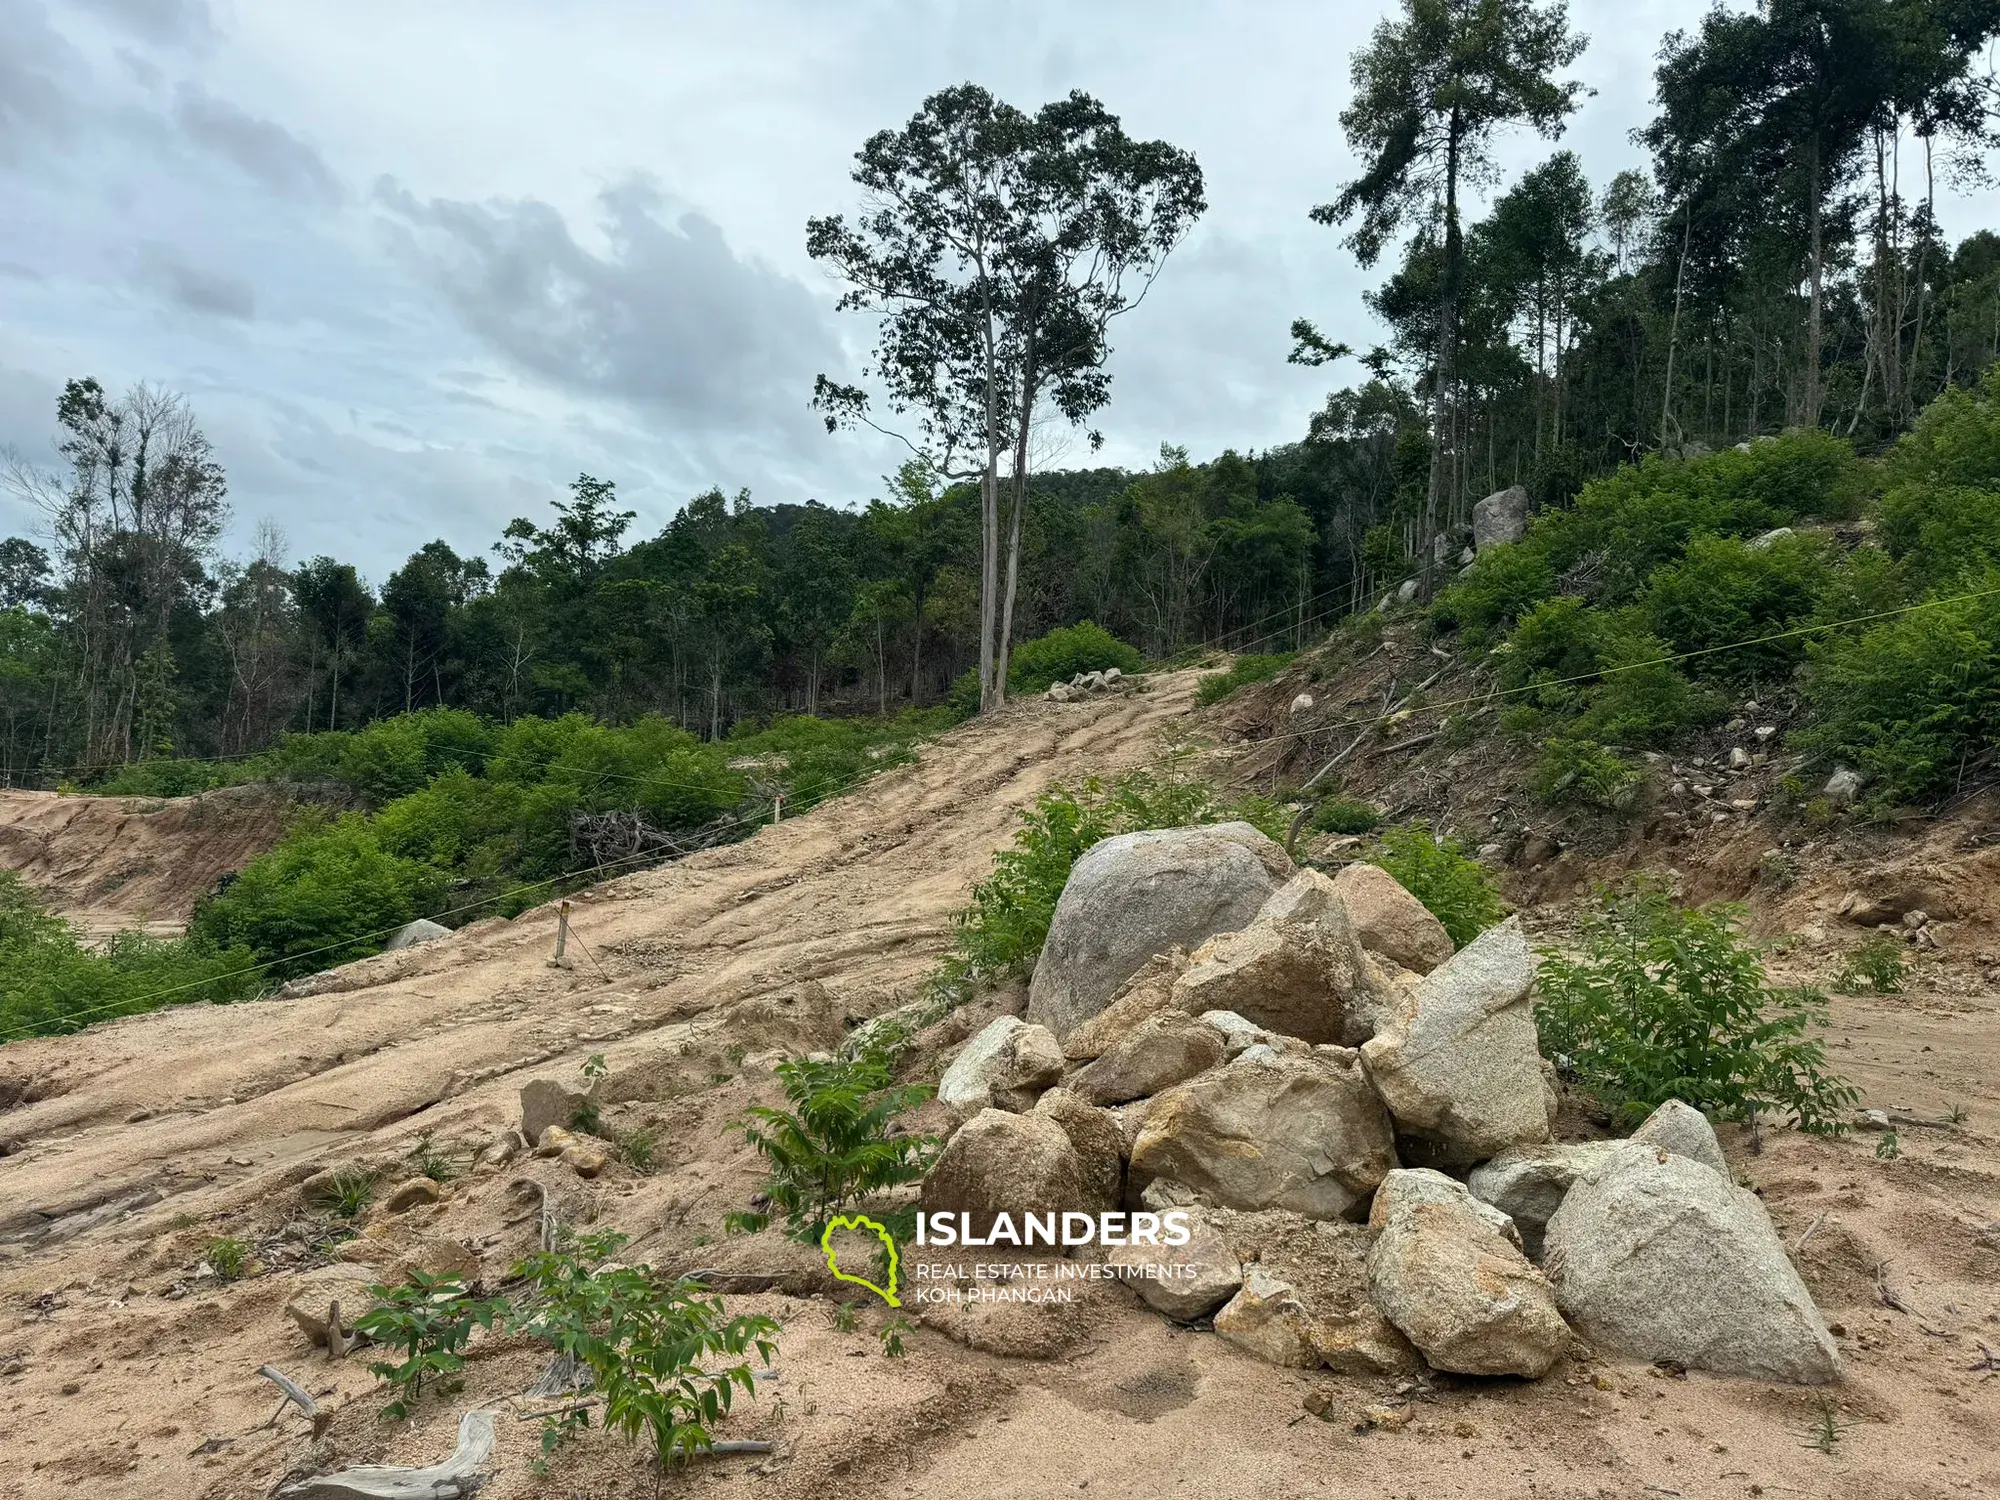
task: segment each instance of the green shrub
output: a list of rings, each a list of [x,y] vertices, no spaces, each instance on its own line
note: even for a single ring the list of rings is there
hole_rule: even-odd
[[[437,1384],[447,1395],[458,1387],[457,1375],[464,1367],[463,1352],[476,1326],[489,1329],[510,1310],[505,1299],[474,1299],[459,1277],[415,1270],[407,1282],[397,1287],[373,1286],[369,1290],[377,1305],[355,1321],[354,1329],[403,1358],[372,1363],[368,1370],[389,1385],[395,1396],[381,1411],[385,1419],[410,1417],[427,1381]]]
[[[1995,474],[1986,488],[1921,482],[1899,486],[1884,498],[1880,519],[1881,534],[1889,556],[1902,563],[1907,575],[1923,585],[1945,584],[2000,562],[2000,474]]]
[[[1226,670],[1203,676],[1197,688],[1197,702],[1204,706],[1213,704],[1241,687],[1270,679],[1286,668],[1295,658],[1296,653],[1280,653],[1260,654],[1244,653],[1236,656]]]
[[[240,1279],[245,1271],[249,1252],[242,1241],[231,1236],[224,1235],[211,1238],[204,1249],[203,1260],[218,1280],[233,1281]]]
[[[2000,481],[2000,363],[1994,364],[1973,389],[1950,387],[1929,405],[1884,459],[1885,478],[1890,487],[1920,483],[1988,488]]]
[[[1881,622],[1856,635],[1834,637],[1815,647],[1806,689],[1816,722],[1798,742],[1865,770],[1874,796],[1884,802],[1917,800],[1955,791],[1968,765],[1978,763],[2000,736],[2000,594],[1928,606]],[[1989,569],[1968,581],[1973,589],[2000,589],[2000,569]]]
[[[1652,629],[1678,653],[1709,652],[1685,664],[1693,674],[1742,681],[1785,676],[1805,657],[1806,639],[1801,636],[1743,644],[1796,629],[1811,619],[1818,595],[1833,572],[1827,545],[1820,537],[1796,535],[1757,548],[1727,537],[1695,537],[1681,560],[1658,569],[1646,589],[1645,606]]]
[[[779,1064],[776,1071],[791,1109],[754,1107],[738,1125],[748,1143],[765,1159],[771,1172],[764,1191],[773,1206],[785,1212],[788,1235],[805,1243],[817,1244],[829,1220],[858,1199],[923,1178],[937,1145],[934,1137],[889,1133],[894,1118],[931,1095],[928,1087],[894,1086],[891,1060],[881,1053],[864,1053],[858,1057],[825,1061],[798,1059]],[[740,1216],[735,1227],[755,1227]]]
[[[1378,809],[1366,803],[1338,798],[1332,798],[1320,803],[1314,810],[1311,826],[1318,832],[1352,835],[1371,833],[1380,826],[1381,815]]]
[[[96,1022],[174,1004],[235,1002],[255,997],[264,983],[247,948],[212,942],[202,937],[159,939],[137,932],[120,933],[102,945],[86,946],[68,922],[44,910],[37,894],[12,871],[0,871],[0,1043],[28,1036],[67,1033]]]
[[[1485,869],[1465,852],[1464,845],[1456,839],[1437,840],[1425,823],[1384,831],[1381,850],[1372,860],[1405,887],[1440,921],[1456,946],[1462,947],[1505,915],[1505,906]]]
[[[1822,1044],[1805,1033],[1824,1018],[1824,1001],[1815,991],[1771,989],[1757,951],[1740,936],[1740,910],[1727,906],[1684,908],[1653,887],[1605,893],[1583,924],[1581,954],[1545,953],[1540,964],[1537,1016],[1543,1054],[1632,1123],[1672,1097],[1715,1114],[1742,1119],[1783,1112],[1808,1131],[1834,1132],[1859,1095],[1827,1069]]]
[[[1536,795],[1551,805],[1581,805],[1622,812],[1632,809],[1644,780],[1639,771],[1609,749],[1590,740],[1552,737],[1545,742],[1535,781]]]
[[[510,1325],[548,1344],[562,1360],[587,1375],[589,1388],[603,1398],[603,1425],[633,1441],[645,1434],[663,1469],[712,1447],[712,1429],[728,1412],[736,1391],[755,1399],[749,1352],[767,1367],[775,1351],[776,1321],[763,1315],[728,1316],[724,1304],[690,1280],[669,1280],[645,1265],[623,1266],[611,1260],[625,1242],[623,1234],[579,1235],[566,1231],[553,1249],[531,1257],[515,1270],[531,1285],[533,1314]],[[578,1404],[545,1419],[541,1442],[545,1457],[589,1423],[589,1406]]]
[[[280,978],[308,973],[380,951],[388,931],[442,905],[450,882],[438,868],[385,851],[368,819],[352,813],[327,824],[302,829],[247,866],[227,888],[198,906],[189,933],[219,948],[247,947]]]
[[[1144,663],[1139,651],[1087,619],[1077,625],[1055,629],[1043,636],[1017,645],[1010,655],[1007,680],[1009,693],[1024,694],[1040,693],[1056,681],[1068,681],[1077,674],[1117,667],[1127,673],[1137,672]]]
[[[1479,554],[1467,575],[1441,592],[1431,607],[1430,618],[1440,629],[1470,628],[1487,630],[1511,624],[1556,592],[1556,574],[1543,550],[1531,537],[1527,542],[1496,545]]]
[[[1694,687],[1664,659],[1673,654],[1668,644],[1649,632],[1637,610],[1597,610],[1572,597],[1557,597],[1530,611],[1498,653],[1501,684],[1531,708],[1576,719],[1576,732],[1584,737],[1641,745],[1666,743],[1693,726],[1719,715],[1722,705],[1713,693]],[[1531,734],[1544,721],[1517,717],[1503,720],[1503,731]]]
[[[1838,989],[1851,993],[1865,989],[1878,994],[1892,994],[1900,991],[1905,971],[1905,946],[1899,938],[1879,933],[1849,954],[1835,983]]]

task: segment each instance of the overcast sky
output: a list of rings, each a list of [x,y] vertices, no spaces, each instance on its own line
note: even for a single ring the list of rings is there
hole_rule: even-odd
[[[283,527],[296,557],[330,551],[377,579],[433,536],[481,552],[511,515],[537,516],[581,469],[615,481],[649,533],[689,496],[715,484],[762,500],[865,501],[896,456],[875,440],[825,434],[805,406],[814,373],[853,374],[870,336],[803,252],[806,216],[851,208],[850,155],[870,131],[902,122],[930,90],[971,77],[1024,107],[1083,87],[1141,133],[1193,150],[1206,173],[1211,211],[1117,338],[1105,461],[1141,466],[1168,440],[1202,455],[1293,440],[1328,388],[1355,375],[1287,366],[1287,324],[1301,314],[1362,348],[1379,340],[1359,297],[1375,279],[1305,215],[1351,172],[1338,127],[1350,54],[1386,0],[985,0],[790,0],[0,0],[0,442],[46,459],[57,393],[68,376],[162,383],[189,394],[229,473],[238,548],[267,516]],[[1566,135],[1596,183],[1640,159],[1627,133],[1647,116],[1652,58],[1665,31],[1697,22],[1704,6],[1684,0],[1573,0],[1572,15],[1593,40],[1576,72],[1596,90]],[[1521,135],[1501,151],[1510,174],[1555,148]],[[7,503],[0,530],[32,530],[35,521]],[[1962,233],[1975,206],[1959,205],[1945,227]]]

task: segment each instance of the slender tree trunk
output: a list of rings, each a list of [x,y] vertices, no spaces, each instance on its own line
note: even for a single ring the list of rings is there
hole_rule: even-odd
[[[1802,425],[1815,427],[1819,424],[1823,399],[1821,362],[1823,345],[1823,234],[1818,142],[1815,138],[1809,153],[1808,164],[1811,175],[1809,187],[1809,302]]]
[[[1660,446],[1663,452],[1669,445],[1677,335],[1684,291],[1687,256],[1691,237],[1691,197],[1684,202],[1684,233],[1677,273],[1663,388]]]

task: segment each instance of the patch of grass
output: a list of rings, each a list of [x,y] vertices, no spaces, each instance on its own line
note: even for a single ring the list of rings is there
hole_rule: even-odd
[[[1891,994],[1900,992],[1905,973],[1905,946],[1901,940],[1887,934],[1877,934],[1849,953],[1835,981],[1836,988],[1849,994],[1865,990],[1879,994]]]
[[[1242,687],[1271,679],[1291,664],[1297,653],[1246,653],[1237,655],[1226,670],[1204,676],[1197,687],[1197,702],[1203,706],[1212,705]]]
[[[1814,990],[1771,988],[1758,951],[1740,935],[1741,910],[1732,906],[1683,907],[1653,886],[1603,892],[1583,923],[1581,953],[1545,952],[1541,958],[1536,1013],[1543,1054],[1631,1123],[1672,1097],[1719,1116],[1747,1119],[1770,1114],[1789,1115],[1804,1131],[1839,1134],[1859,1093],[1827,1067],[1823,1045],[1806,1033],[1825,1016],[1825,999]]]
[[[411,1154],[413,1161],[422,1175],[435,1182],[442,1183],[448,1182],[460,1175],[458,1166],[452,1159],[436,1150],[433,1144],[434,1132],[426,1131],[420,1134]]]
[[[203,1260],[218,1279],[225,1282],[239,1280],[244,1273],[248,1262],[248,1248],[241,1240],[224,1234],[210,1239],[203,1251]]]
[[[1373,832],[1381,825],[1380,811],[1368,803],[1340,798],[1331,798],[1319,803],[1312,815],[1311,826],[1317,832],[1348,835],[1359,835]]]
[[[1487,870],[1465,852],[1465,846],[1456,838],[1437,839],[1425,823],[1417,823],[1407,827],[1389,829],[1382,834],[1382,849],[1370,860],[1388,872],[1438,918],[1455,945],[1461,948],[1505,915],[1505,907]]]
[[[858,1323],[856,1306],[851,1302],[843,1301],[829,1311],[829,1320],[832,1328],[839,1333],[846,1334],[854,1332]]]
[[[654,1127],[642,1126],[620,1134],[615,1141],[618,1156],[635,1170],[643,1174],[649,1174],[654,1170],[659,1133]]]
[[[374,1175],[355,1169],[343,1169],[332,1178],[326,1189],[324,1201],[337,1218],[353,1220],[364,1212],[372,1199],[377,1180]]]

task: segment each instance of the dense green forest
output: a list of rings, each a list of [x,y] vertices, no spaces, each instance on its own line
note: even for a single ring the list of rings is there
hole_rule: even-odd
[[[224,556],[228,475],[186,400],[143,386],[118,395],[85,378],[54,394],[55,464],[11,463],[11,487],[44,516],[43,534],[0,541],[0,771],[14,785],[87,784],[135,760],[255,755],[292,733],[349,729],[414,708],[463,708],[497,724],[578,711],[617,724],[656,714],[706,741],[784,714],[881,714],[942,703],[979,663],[996,538],[988,501],[1019,493],[1018,602],[1008,586],[1007,645],[1088,619],[1159,658],[1201,642],[1266,649],[1294,646],[1414,572],[1427,595],[1446,585],[1473,500],[1518,482],[1541,513],[1570,507],[1587,481],[1650,455],[1692,455],[1795,428],[1817,428],[1871,453],[1891,442],[1942,391],[1971,385],[2000,352],[2000,237],[1984,229],[1950,245],[1938,228],[1937,193],[1984,181],[1994,125],[1983,47],[2000,26],[2000,0],[1780,0],[1744,13],[1717,10],[1662,43],[1648,169],[1594,184],[1562,149],[1511,182],[1493,182],[1492,145],[1505,132],[1559,136],[1583,91],[1563,76],[1583,48],[1561,5],[1530,0],[1406,0],[1351,59],[1356,93],[1340,122],[1362,170],[1313,214],[1386,275],[1368,302],[1388,340],[1358,356],[1300,319],[1294,360],[1359,369],[1291,444],[1198,462],[1170,447],[1152,469],[1027,472],[1030,424],[1082,419],[1109,399],[1105,326],[1129,295],[1061,281],[1041,241],[1017,245],[1011,337],[1098,309],[1070,366],[1010,365],[1048,393],[1006,434],[988,425],[984,473],[937,442],[872,494],[772,507],[717,490],[690,499],[655,536],[637,536],[612,479],[584,477],[498,537],[437,539],[376,581],[335,557],[292,560],[274,532],[251,558]],[[1133,143],[1080,94],[1027,117],[966,85],[864,147],[855,181],[869,190],[908,165],[950,107],[1020,126],[1013,146],[1153,193],[1147,212],[1088,233],[1152,233],[1149,276],[1204,205],[1193,160],[1161,143]],[[962,434],[965,388],[941,395],[892,382],[880,419]],[[965,328],[910,316],[888,310],[883,354],[943,360]],[[814,220],[814,250],[858,276],[871,265],[861,232]]]

